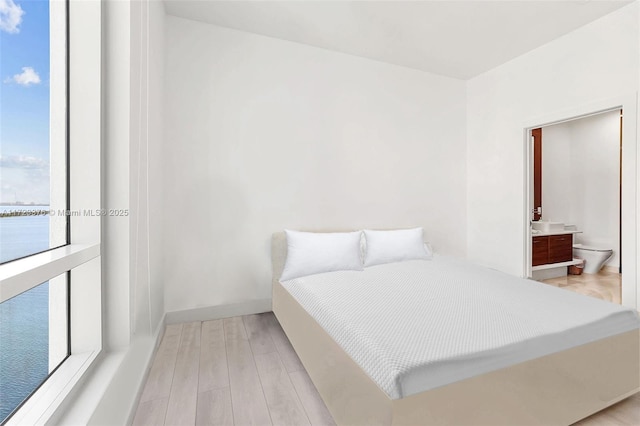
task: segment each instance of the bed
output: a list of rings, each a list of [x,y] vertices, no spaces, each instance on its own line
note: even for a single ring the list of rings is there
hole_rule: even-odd
[[[279,279],[287,256],[287,242],[283,232],[272,237],[273,310],[337,424],[532,425],[569,425],[637,392],[640,386],[640,334],[636,312],[538,283],[519,279],[457,260],[439,256],[430,261],[413,261],[367,268],[364,272],[343,271],[321,274],[280,283]],[[444,286],[420,286],[420,279],[426,275],[437,282],[448,280]],[[459,336],[462,342],[452,343],[451,335]]]

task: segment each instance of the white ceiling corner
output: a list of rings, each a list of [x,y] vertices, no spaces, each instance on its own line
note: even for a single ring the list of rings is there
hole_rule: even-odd
[[[165,12],[172,15],[248,32],[318,47],[461,79],[469,79],[570,32],[631,2],[622,0],[524,1],[265,1],[165,0]]]

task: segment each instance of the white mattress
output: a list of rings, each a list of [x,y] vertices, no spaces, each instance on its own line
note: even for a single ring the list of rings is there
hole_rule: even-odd
[[[518,278],[447,257],[437,256],[431,261],[420,260],[374,266],[362,271],[344,271],[324,273],[287,281],[282,284],[304,308],[365,372],[393,399],[397,399],[634,329],[640,327],[637,311],[594,298],[533,281]]]

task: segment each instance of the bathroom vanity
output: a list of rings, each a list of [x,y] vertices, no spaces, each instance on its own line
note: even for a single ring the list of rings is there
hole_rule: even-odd
[[[573,232],[558,234],[538,234],[533,236],[532,241],[532,266],[560,263],[565,262],[573,261]]]
[[[575,225],[566,225],[560,222],[535,221],[531,223],[532,241],[532,277],[539,280],[558,277],[567,275],[567,266],[575,265],[583,261],[573,259],[573,246],[574,234],[582,233],[576,229]]]
[[[558,231],[539,232],[532,235],[532,279],[541,280],[563,276],[567,276],[567,266],[582,263],[583,260],[573,259],[573,246],[574,234],[582,232],[575,230],[564,230]]]

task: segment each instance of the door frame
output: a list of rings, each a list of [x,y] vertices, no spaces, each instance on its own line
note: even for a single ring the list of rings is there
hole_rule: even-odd
[[[637,201],[640,197],[639,191],[640,187],[637,181],[640,150],[637,149],[638,98],[635,92],[633,93],[558,111],[547,115],[526,120],[523,126],[524,172],[524,203],[523,222],[525,235],[524,242],[524,267],[523,276],[532,277],[532,236],[530,223],[531,213],[533,206],[533,147],[531,133],[532,129],[566,122],[614,110],[623,109],[623,121],[622,138],[623,142],[622,159],[622,227],[624,231],[620,236],[622,249],[621,258],[621,263],[625,265],[625,270],[622,276],[621,302],[623,306],[636,308],[640,307],[640,289],[638,289],[638,261],[637,254],[640,250],[638,246],[640,239],[639,230],[637,225],[640,220],[640,211],[637,207]]]

